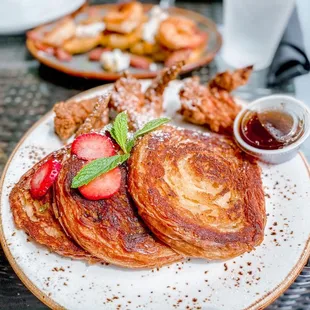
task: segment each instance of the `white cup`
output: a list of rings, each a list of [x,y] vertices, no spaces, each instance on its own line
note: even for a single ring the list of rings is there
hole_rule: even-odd
[[[254,64],[254,69],[259,70],[267,68],[271,63],[286,26],[295,4],[295,0],[224,0],[224,22],[223,45],[222,56],[225,62],[231,66],[236,68]]]

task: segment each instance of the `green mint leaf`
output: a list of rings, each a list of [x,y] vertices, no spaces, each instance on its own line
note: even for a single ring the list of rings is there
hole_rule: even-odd
[[[136,132],[135,131],[134,138],[135,139],[136,139],[141,136],[151,131],[164,124],[169,122],[170,120],[170,118],[158,118],[160,119],[155,119],[145,124],[144,127]]]
[[[126,147],[127,141],[128,127],[128,123],[127,116],[126,112],[122,112],[117,115],[113,124],[113,126],[111,130],[110,129],[110,133],[112,137],[118,144],[124,152],[125,153],[127,153],[127,149]]]
[[[96,159],[96,160],[92,161],[84,166],[77,174],[73,179],[72,182],[71,187],[73,188],[77,188],[88,183],[93,180],[97,177],[113,169],[124,162],[128,159],[130,155],[128,154],[124,154],[122,155],[117,155],[110,157]]]
[[[38,211],[41,213],[43,213],[50,207],[49,203],[46,203],[40,206]]]
[[[134,145],[135,141],[134,137],[133,139],[128,140],[127,143],[127,153],[130,153]]]

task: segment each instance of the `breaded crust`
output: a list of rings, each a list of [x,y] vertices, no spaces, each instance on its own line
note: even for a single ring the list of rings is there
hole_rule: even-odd
[[[231,138],[220,135],[208,133],[203,134],[195,131],[180,129],[170,126],[162,126],[160,129],[144,136],[135,147],[129,163],[129,175],[128,179],[129,191],[137,205],[140,216],[156,236],[175,250],[184,255],[209,259],[226,259],[234,257],[251,250],[263,241],[266,218],[264,196],[259,166],[246,157],[235,144]]]
[[[109,103],[104,101],[110,98],[106,96],[96,96],[91,98],[79,100],[68,100],[70,101],[56,103],[53,109],[55,113],[54,124],[56,134],[63,140],[69,139],[80,127],[88,117],[92,114],[97,103],[103,101],[107,104]],[[92,129],[100,129],[109,122],[109,111],[107,107],[104,111],[100,109],[101,113],[101,119],[94,123]]]
[[[84,162],[78,158],[72,157],[65,162],[59,175],[55,186],[56,194],[56,203],[55,205],[59,220],[65,229],[74,239],[78,244],[92,254],[110,263],[121,266],[136,268],[156,267],[171,263],[181,259],[181,256],[153,237],[146,228],[137,214],[137,210],[129,196],[127,191],[126,182],[127,173],[125,167],[121,167],[122,175],[121,187],[119,191],[109,199],[104,199],[96,201],[87,200],[80,194],[78,190],[71,188],[72,179],[82,167]]]
[[[155,78],[145,92],[143,92],[141,82],[127,73],[124,73],[124,77],[117,80],[114,84],[114,88],[111,95],[111,99],[108,106],[113,109],[118,113],[126,111],[128,116],[129,124],[130,129],[138,130],[144,126],[149,121],[155,118],[160,117],[163,111],[163,94],[170,81],[175,80],[182,68],[185,62],[181,61],[170,67],[163,69],[159,75]]]
[[[51,250],[61,255],[73,258],[92,260],[94,260],[92,256],[81,248],[72,240],[66,235],[61,226],[54,215],[52,206],[53,202],[53,192],[52,188],[41,200],[34,200],[30,194],[30,182],[33,175],[38,168],[45,162],[51,159],[55,159],[62,161],[67,152],[65,148],[50,154],[39,162],[31,169],[27,173],[23,175],[19,181],[14,187],[10,194],[9,198],[12,212],[17,227],[25,230],[28,235],[35,241],[47,247]]]
[[[199,77],[196,76],[191,78],[185,79],[182,87],[179,93],[180,97],[181,105],[179,112],[185,120],[194,124],[203,125],[208,125],[212,131],[224,133],[232,135],[232,129],[234,120],[242,108],[236,102],[230,92],[247,83],[253,69],[252,65],[232,72],[226,71],[218,74],[209,82],[207,86],[200,84]]]

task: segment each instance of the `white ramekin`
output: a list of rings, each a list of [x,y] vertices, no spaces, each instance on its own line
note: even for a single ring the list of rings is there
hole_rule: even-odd
[[[304,103],[290,96],[284,95],[273,95],[267,96],[254,101],[243,109],[237,116],[234,122],[234,135],[236,142],[241,149],[250,155],[264,162],[274,164],[278,164],[287,161],[296,155],[300,147],[308,137],[310,133],[310,110]],[[258,110],[269,108],[275,109],[278,107],[287,107],[294,110],[297,113],[302,116],[304,128],[303,134],[294,142],[280,149],[274,150],[265,150],[253,147],[247,143],[241,138],[240,131],[240,123],[246,111],[250,109]]]

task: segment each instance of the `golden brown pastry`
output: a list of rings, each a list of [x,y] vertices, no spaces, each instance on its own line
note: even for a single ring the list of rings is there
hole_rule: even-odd
[[[207,40],[207,36],[205,32],[200,31],[198,27],[195,22],[188,18],[180,16],[169,16],[168,18],[161,22],[158,31],[157,35],[157,39],[161,45],[172,51],[177,50],[184,49],[188,48],[193,49],[200,47],[205,44]]]
[[[106,32],[102,34],[100,39],[100,43],[102,46],[114,49],[118,48],[124,50],[128,49],[139,41],[141,37],[142,29],[142,25],[141,25],[133,31],[132,32],[123,34],[124,33],[116,33]]]
[[[108,11],[104,17],[104,21],[106,25],[106,29],[112,32],[128,34],[137,28],[143,21],[145,17],[142,4],[139,2],[133,1],[129,1],[131,2],[126,2],[118,4],[112,9]]]
[[[246,156],[235,144],[231,138],[224,136],[181,129],[170,126],[163,126],[158,130],[143,137],[135,147],[129,163],[129,191],[137,206],[139,214],[147,225],[156,236],[176,251],[184,255],[209,259],[228,259],[252,250],[261,243],[264,237],[264,230],[266,219],[264,196],[259,165],[250,161]]]
[[[156,43],[152,43],[141,40],[137,42],[135,42],[132,46],[131,44],[130,51],[131,53],[139,55],[151,55],[156,53],[159,52],[159,47]]]
[[[79,245],[95,256],[110,263],[124,267],[141,268],[157,267],[180,260],[183,257],[173,251],[168,247],[155,239],[149,232],[137,214],[136,208],[133,203],[127,191],[126,179],[127,177],[126,167],[121,167],[122,179],[120,190],[110,198],[95,201],[87,200],[80,194],[78,190],[71,188],[72,179],[83,166],[84,162],[78,158],[72,157],[65,162],[56,182],[55,189],[56,204],[54,205],[56,215],[62,225],[65,229]]]
[[[24,229],[29,236],[35,241],[47,247],[51,250],[61,255],[73,258],[91,260],[95,260],[90,254],[85,251],[66,235],[64,231],[54,215],[52,206],[53,202],[53,192],[52,187],[44,197],[39,200],[33,199],[30,194],[30,182],[33,175],[39,168],[42,164],[51,159],[63,160],[67,153],[67,148],[62,149],[62,150],[52,153],[38,163],[25,174],[21,178],[17,184],[14,187],[9,196],[10,204],[16,226],[20,229]]]
[[[66,17],[58,22],[53,28],[53,29],[44,35],[43,40],[42,42],[48,45],[56,47],[59,47],[63,45],[65,41],[70,39],[75,36],[76,29],[76,25],[72,17]]]
[[[70,54],[79,54],[88,52],[94,48],[100,43],[101,36],[100,34],[94,37],[74,37],[69,40],[66,41],[63,45],[63,49]]]

